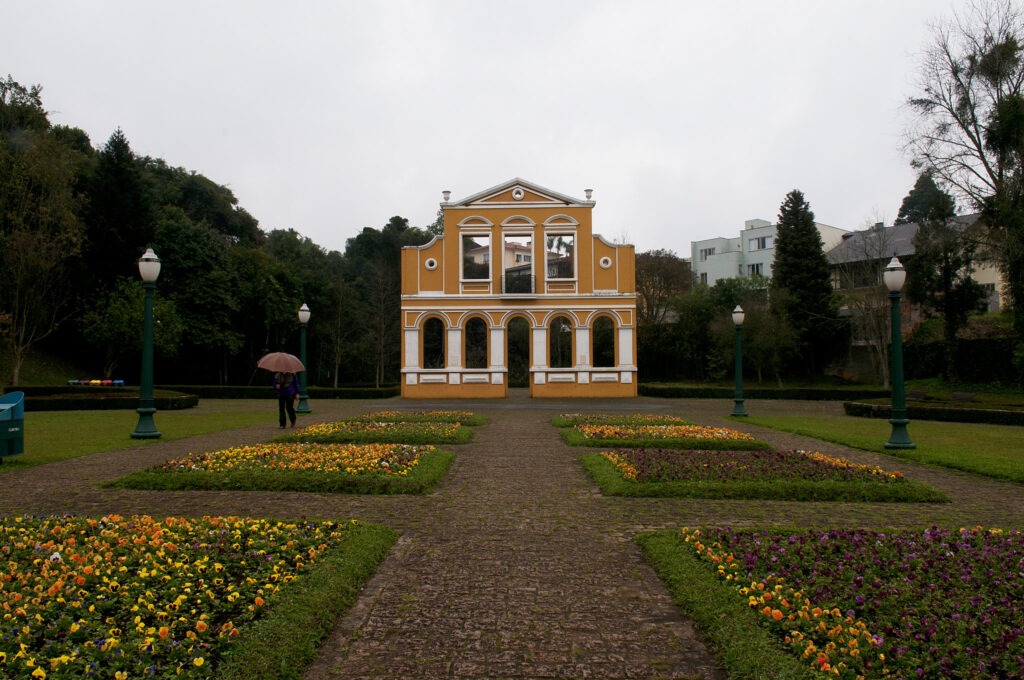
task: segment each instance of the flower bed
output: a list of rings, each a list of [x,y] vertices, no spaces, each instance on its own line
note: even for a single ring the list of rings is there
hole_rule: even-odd
[[[580,424],[561,430],[563,438],[568,444],[582,446],[648,448],[652,447],[698,449],[739,449],[748,450],[769,449],[768,445],[745,433],[726,428],[691,425],[626,425],[604,424]]]
[[[945,496],[928,486],[905,479],[901,473],[856,463],[817,452],[744,450],[730,451],[643,449],[618,449],[583,457],[584,465],[606,495],[729,498],[751,498],[808,501],[895,501],[934,502],[947,500]]]
[[[207,453],[191,454],[181,459],[169,461],[153,469],[135,472],[116,481],[113,485],[125,488],[192,489],[265,489],[303,491],[379,493],[421,493],[431,490],[450,465],[452,454],[440,451],[429,445],[387,444],[327,444],[300,442],[273,442],[231,448]]]
[[[472,429],[455,422],[446,422],[362,421],[353,419],[315,424],[297,430],[293,433],[275,438],[275,442],[364,443],[451,444],[467,443],[472,437]]]
[[[317,522],[285,523],[240,518],[164,519],[112,515],[98,519],[66,517],[17,518],[0,521],[5,569],[0,598],[5,633],[0,639],[0,676],[16,678],[67,678],[224,677],[217,671],[228,650],[244,654],[251,645],[250,629],[263,626],[306,576],[328,562],[336,572],[336,555],[359,540],[361,528],[353,523]],[[280,650],[264,650],[264,654],[277,655]],[[322,606],[333,609],[327,597]]]
[[[674,416],[659,414],[631,413],[625,414],[597,414],[567,413],[554,417],[553,424],[557,427],[570,427],[583,424],[592,425],[640,426],[645,425],[687,425],[692,424],[681,418]]]
[[[886,532],[862,530],[786,532],[682,529],[680,537],[715,573],[808,668],[833,677],[1024,677],[1024,532],[975,528],[956,531],[935,528]]]
[[[408,423],[423,422],[446,423],[458,423],[469,426],[478,426],[484,424],[484,419],[470,411],[458,410],[428,410],[412,411],[391,410],[385,411],[372,412],[364,415],[347,419],[351,422],[404,422]]]

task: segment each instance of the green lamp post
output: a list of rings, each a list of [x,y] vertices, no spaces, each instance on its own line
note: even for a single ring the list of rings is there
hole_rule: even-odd
[[[153,393],[153,300],[156,282],[160,272],[161,262],[152,249],[148,248],[138,261],[138,266],[144,291],[144,325],[139,405],[137,409],[138,421],[135,429],[130,436],[135,439],[152,439],[161,437],[161,433],[156,428],[153,417],[156,411]]]
[[[737,305],[732,313],[732,319],[736,330],[735,337],[735,393],[734,400],[735,404],[731,416],[746,416],[748,415],[744,408],[744,402],[742,376],[742,326],[745,318],[745,314],[741,306]]]
[[[307,304],[304,302],[298,311],[298,319],[300,323],[300,358],[305,368],[307,365],[307,343],[306,339],[307,327],[311,314],[310,310]],[[299,374],[300,388],[299,401],[296,409],[296,413],[309,414],[311,410],[308,404],[307,383],[307,371],[303,370]]]
[[[891,376],[892,402],[890,420],[892,427],[890,438],[885,444],[886,449],[913,449],[917,447],[910,438],[907,428],[909,421],[907,417],[903,371],[901,319],[900,304],[901,292],[906,279],[906,271],[895,254],[884,270],[883,279],[889,294],[891,305]]]

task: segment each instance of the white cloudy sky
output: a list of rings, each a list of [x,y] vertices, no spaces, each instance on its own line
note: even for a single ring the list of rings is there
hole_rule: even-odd
[[[668,248],[688,257],[691,240],[734,234],[752,217],[774,220],[787,191],[802,189],[820,222],[854,230],[877,218],[891,221],[916,176],[899,148],[929,23],[948,15],[964,0],[561,0],[502,2],[483,0],[180,0],[175,2],[91,0],[0,0],[4,26],[0,49],[0,71],[25,85],[40,83],[52,122],[82,127],[98,148],[120,126],[137,154],[159,157],[228,186],[265,229],[293,228],[328,249],[343,250],[347,238],[400,214],[418,227],[433,222],[444,188],[459,199],[517,176],[574,197],[594,188],[596,231],[647,249]]]

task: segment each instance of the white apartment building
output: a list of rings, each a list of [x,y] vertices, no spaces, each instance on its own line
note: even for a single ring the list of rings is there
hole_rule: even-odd
[[[746,220],[740,236],[732,238],[721,237],[691,242],[691,265],[694,276],[698,282],[713,286],[718,280],[739,277],[750,277],[756,275],[771,277],[774,260],[777,225],[762,219]],[[826,252],[841,242],[846,230],[815,222]]]

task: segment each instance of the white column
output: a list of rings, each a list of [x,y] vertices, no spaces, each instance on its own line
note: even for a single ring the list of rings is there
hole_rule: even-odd
[[[532,329],[533,347],[533,368],[548,368],[547,328],[541,327],[537,327]]]
[[[420,329],[414,328],[404,330],[405,338],[405,349],[404,368],[419,368],[419,341]]]
[[[493,369],[499,369],[506,368],[505,349],[505,329],[500,327],[494,327],[490,329],[490,344],[489,348],[490,358],[490,367]]]
[[[588,367],[592,364],[590,340],[591,329],[588,327],[580,327],[576,329],[576,340],[575,344],[576,362],[578,368]]]
[[[447,359],[446,368],[451,369],[458,369],[462,367],[462,328],[449,328],[447,334]]]
[[[623,327],[619,329],[618,356],[618,364],[620,367],[633,365],[633,329],[630,327]]]

